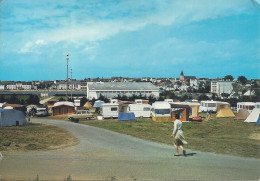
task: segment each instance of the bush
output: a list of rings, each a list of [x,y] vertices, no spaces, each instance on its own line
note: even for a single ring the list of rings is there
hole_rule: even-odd
[[[7,147],[11,145],[11,142],[9,141],[7,141],[3,143],[3,146],[7,146]]]

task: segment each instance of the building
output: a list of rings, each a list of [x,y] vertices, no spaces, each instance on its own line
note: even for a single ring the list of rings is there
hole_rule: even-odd
[[[235,82],[231,81],[211,81],[211,93],[214,93],[218,95],[219,97],[222,93],[229,94],[231,93],[233,89],[233,85],[231,85]]]
[[[182,70],[179,78],[179,80],[182,82],[184,82],[188,80],[196,80],[196,76],[184,76],[184,74]]]
[[[94,82],[89,82],[87,86],[87,98],[89,99],[93,99],[93,98],[97,99],[102,95],[108,98],[113,98],[118,96],[118,95],[122,96],[126,96],[130,97],[134,95],[140,95],[147,96],[147,97],[151,95],[155,97],[159,97],[159,88],[153,85],[152,83],[148,82],[98,82],[92,83]]]

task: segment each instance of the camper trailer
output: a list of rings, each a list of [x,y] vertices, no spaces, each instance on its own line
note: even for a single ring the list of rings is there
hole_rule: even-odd
[[[152,115],[152,119],[155,121],[171,121],[171,105],[167,102],[162,101],[158,101],[152,104],[152,109],[151,113]]]
[[[152,106],[148,104],[129,104],[128,107],[128,113],[134,113],[136,118],[144,117],[149,118],[147,117],[151,117],[151,110]]]
[[[119,114],[119,104],[117,104],[105,103],[101,105],[101,113],[104,119],[105,118],[117,118]]]
[[[214,101],[201,101],[199,109],[199,112],[216,112],[220,109],[229,108],[230,106],[230,104],[226,102]]]
[[[250,111],[248,112],[252,112],[252,110],[256,107],[257,103],[253,102],[238,102],[237,105],[237,111],[238,113],[239,109],[244,109]]]
[[[48,109],[44,107],[38,107],[37,106],[35,115],[39,117],[42,116],[48,116]]]

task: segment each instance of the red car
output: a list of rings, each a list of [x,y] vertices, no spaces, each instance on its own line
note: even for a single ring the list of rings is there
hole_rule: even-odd
[[[191,121],[197,121],[201,122],[202,121],[202,117],[198,116],[200,117],[195,117],[191,118]]]

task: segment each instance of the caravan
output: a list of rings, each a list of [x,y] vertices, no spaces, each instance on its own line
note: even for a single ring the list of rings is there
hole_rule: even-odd
[[[119,104],[117,104],[105,103],[101,105],[101,113],[104,119],[105,118],[117,118],[119,114]]]
[[[167,102],[162,101],[158,101],[152,104],[152,112],[151,110],[152,115],[152,119],[155,121],[160,121],[158,122],[165,121],[171,121],[171,105]]]
[[[240,109],[244,109],[249,111],[251,113],[254,108],[256,107],[257,103],[253,102],[238,102],[237,105],[237,111],[238,113]]]
[[[136,118],[144,117],[146,118],[151,117],[151,110],[152,106],[148,104],[129,104],[128,107],[128,111],[126,112],[130,113],[134,113]]]
[[[226,108],[230,108],[230,104],[226,102],[214,101],[201,101],[199,109],[199,112],[216,112],[221,109]]]

